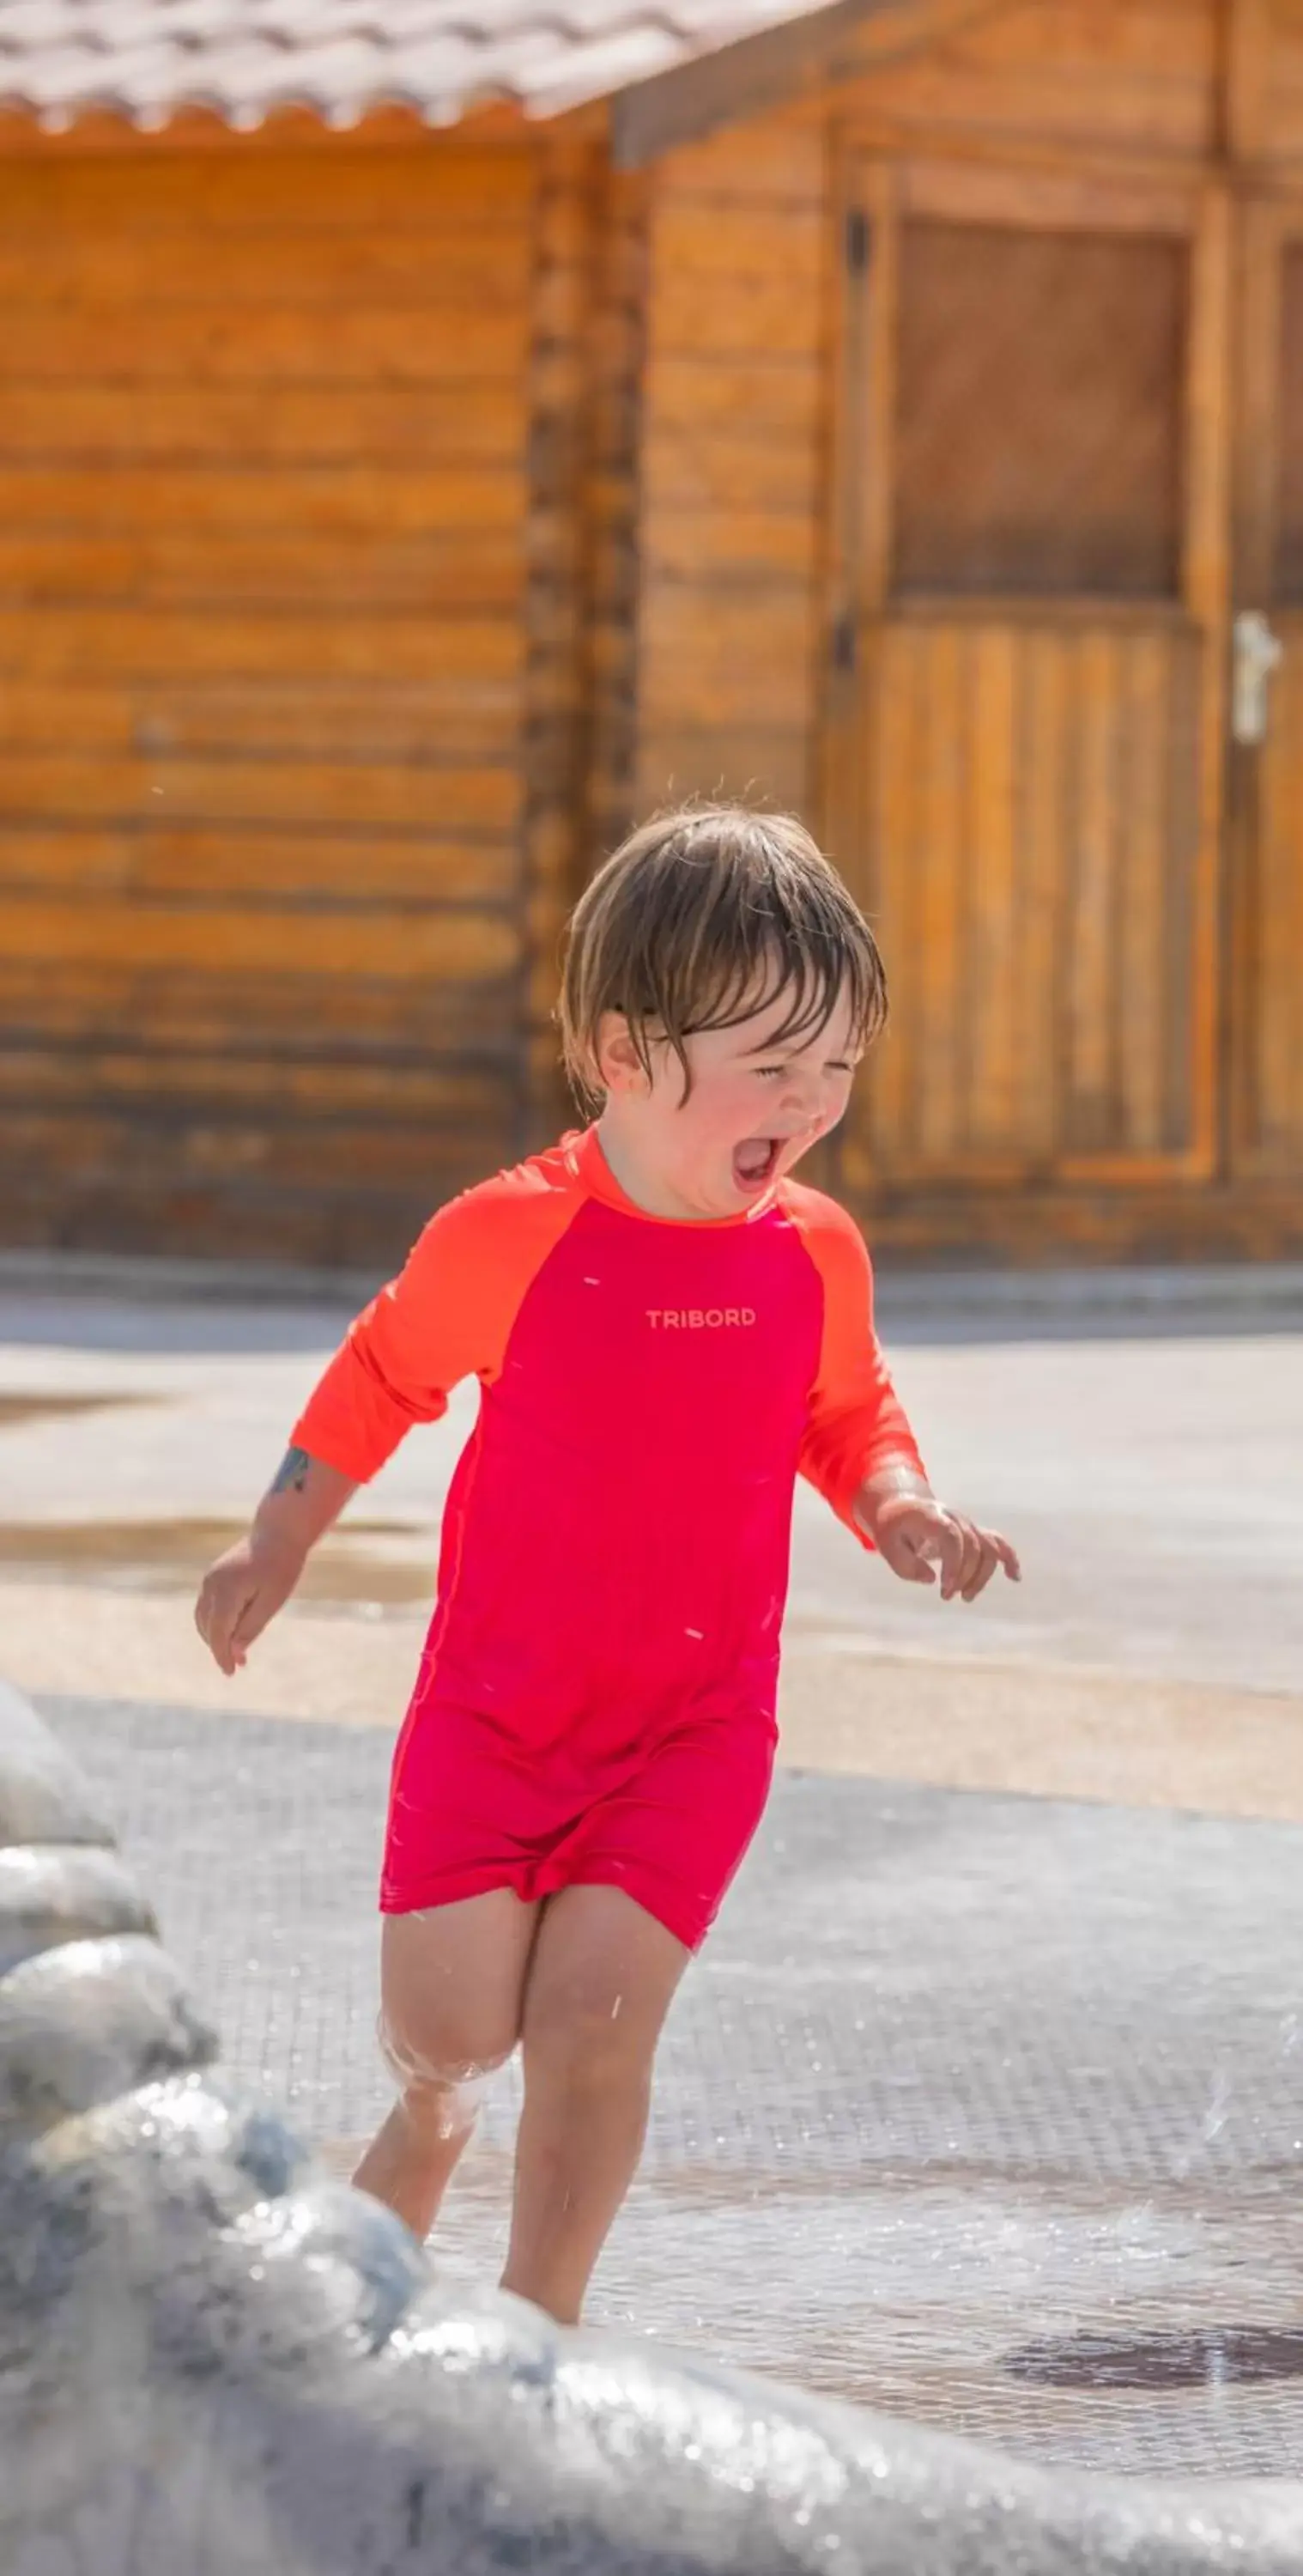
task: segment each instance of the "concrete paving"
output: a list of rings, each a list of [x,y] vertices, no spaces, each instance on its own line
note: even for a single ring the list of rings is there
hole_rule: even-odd
[[[1303,2122],[1298,1961],[1303,1924],[1303,1314],[1284,1281],[1266,1295],[1031,1293],[985,1281],[883,1295],[894,1365],[940,1489],[1018,1539],[1027,1579],[967,1611],[894,1587],[806,1492],[798,1498],[780,1780],[767,1828],[675,2013],[648,2170],[602,2269],[598,2314],[1052,2459],[1121,2468],[1303,2474],[1303,2345],[1298,2328]],[[0,1671],[37,1694],[115,1802],[176,1949],[221,2017],[233,2063],[274,2094],[341,2165],[384,2105],[374,2041],[374,1882],[388,1754],[428,1615],[438,1509],[472,1406],[411,1441],[321,1554],[310,1583],[232,1686],[208,1662],[190,1626],[190,1590],[204,1558],[243,1523],[345,1311],[277,1296],[246,1306],[85,1279],[75,1296],[12,1274],[0,1291]],[[453,2204],[442,2259],[482,2278],[500,2244],[514,2094],[507,2081]]]

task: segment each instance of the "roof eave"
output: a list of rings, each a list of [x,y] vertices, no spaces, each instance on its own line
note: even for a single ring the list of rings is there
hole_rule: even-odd
[[[274,105],[254,123],[237,124],[214,107],[184,101],[162,118],[143,121],[122,106],[103,102],[89,103],[68,119],[43,117],[32,105],[0,100],[0,157],[58,151],[117,153],[151,148],[168,151],[375,147],[385,144],[441,143],[457,137],[469,142],[510,141],[538,128],[540,121],[517,99],[492,97],[443,120],[403,102],[379,101],[345,123],[332,120],[308,101]],[[608,102],[597,100],[547,120],[550,127],[604,130],[609,120]]]
[[[952,30],[1008,4],[1008,0],[831,0],[712,50],[703,51],[616,91],[553,88],[530,97],[505,90],[424,100],[394,94],[335,105],[329,98],[286,97],[240,115],[227,104],[195,97],[149,110],[114,98],[110,83],[102,97],[82,99],[67,112],[19,96],[0,97],[0,155],[34,151],[204,147],[399,142],[461,134],[477,139],[518,138],[533,129],[608,135],[615,166],[636,169],[675,147],[841,79],[852,79],[937,41]]]

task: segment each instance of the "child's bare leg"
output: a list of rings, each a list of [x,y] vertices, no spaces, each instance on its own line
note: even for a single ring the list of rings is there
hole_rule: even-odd
[[[523,1989],[539,1911],[504,1888],[424,1912],[385,1917],[382,1938],[380,2041],[401,2089],[399,2099],[356,2171],[355,2184],[385,2202],[424,2240],[432,2225],[449,2179],[476,2123],[479,2080],[509,2057],[520,2035]]]
[[[518,2137],[513,2223],[503,2286],[543,2307],[564,2324],[577,2322],[593,2267],[638,2165],[646,2130],[653,2059],[665,2015],[691,1952],[623,1892],[613,1888],[580,1886],[564,1890],[545,1906],[526,1983],[523,2028],[525,2103]]]

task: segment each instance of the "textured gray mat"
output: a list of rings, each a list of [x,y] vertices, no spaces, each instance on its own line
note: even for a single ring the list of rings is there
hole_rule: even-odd
[[[678,2005],[664,2051],[647,2169],[604,2260],[592,2314],[1046,2459],[1131,2471],[1303,2474],[1303,1829],[781,1775],[763,1834]],[[105,1794],[160,1910],[165,1937],[223,2030],[226,2064],[287,2106],[304,2135],[343,2159],[387,2101],[374,2045],[376,1873],[389,1746],[381,1734],[107,1703],[44,1701],[45,1713]],[[447,2210],[435,2251],[455,2274],[485,2277],[501,2246],[516,2086],[505,2081]]]

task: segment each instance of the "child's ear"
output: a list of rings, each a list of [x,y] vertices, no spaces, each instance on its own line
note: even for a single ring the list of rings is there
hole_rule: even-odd
[[[632,1095],[645,1094],[649,1088],[647,1075],[624,1015],[617,1012],[603,1013],[598,1026],[596,1048],[597,1070],[602,1088],[609,1094]]]

